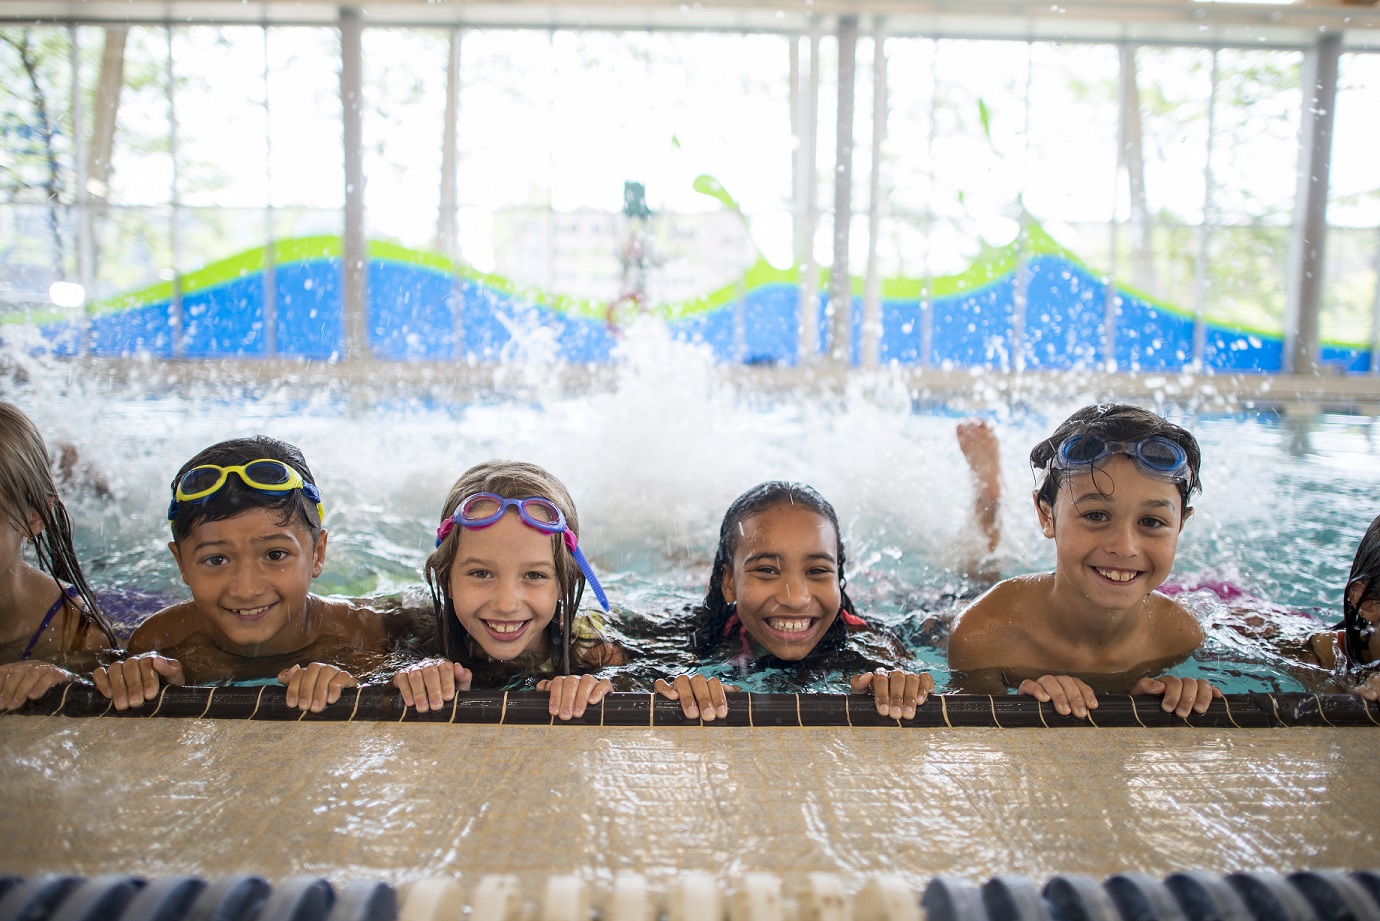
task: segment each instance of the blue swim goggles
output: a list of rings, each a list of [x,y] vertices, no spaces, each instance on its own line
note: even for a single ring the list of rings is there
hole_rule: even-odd
[[[562,534],[565,544],[605,612],[610,612],[610,606],[605,593],[586,558],[578,546],[576,535],[569,529],[563,512],[551,500],[541,497],[510,499],[491,493],[480,492],[469,496],[460,502],[453,515],[441,524],[437,531],[437,547],[457,526],[472,530],[482,529],[498,522],[510,507],[516,509],[522,521],[528,526],[547,534]]]
[[[247,488],[268,495],[275,495],[300,489],[305,497],[316,505],[320,521],[325,518],[319,490],[314,484],[307,483],[298,471],[283,461],[265,458],[234,466],[202,465],[193,468],[181,476],[173,486],[173,498],[168,509],[168,520],[175,520],[180,503],[200,504],[205,502],[224,487],[230,474],[235,474]]]
[[[1152,476],[1172,482],[1190,482],[1191,470],[1187,453],[1181,445],[1165,436],[1152,436],[1131,442],[1113,442],[1091,433],[1079,433],[1066,438],[1059,446],[1051,462],[1055,469],[1069,469],[1079,467],[1096,467],[1113,455],[1127,455],[1144,471]]]

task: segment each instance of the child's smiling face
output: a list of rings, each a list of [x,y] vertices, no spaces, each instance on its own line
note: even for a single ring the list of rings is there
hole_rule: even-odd
[[[1179,536],[1185,520],[1180,492],[1173,483],[1146,474],[1126,455],[1114,455],[1094,471],[1073,473],[1060,484],[1053,510],[1036,499],[1044,534],[1056,541],[1056,591],[1074,592],[1095,607],[1108,612],[1123,612],[1140,602],[1165,580],[1173,566]]]
[[[310,641],[306,608],[311,582],[323,570],[327,535],[323,530],[313,544],[311,533],[294,519],[283,525],[280,509],[254,508],[225,519],[198,522],[184,539],[169,545],[200,613],[205,617],[217,645],[231,652],[252,656],[288,651]]]
[[[801,660],[811,652],[838,616],[842,598],[839,576],[837,531],[827,518],[805,507],[777,504],[744,519],[730,570],[724,573],[723,590],[725,601],[737,604],[737,614],[745,630],[773,655],[787,661]]]
[[[524,524],[515,510],[510,509],[495,524],[479,529],[461,529],[455,559],[450,568],[449,591],[459,623],[491,659],[506,661],[528,652],[539,653],[546,646],[546,629],[554,616],[561,592],[555,563],[551,536]]]

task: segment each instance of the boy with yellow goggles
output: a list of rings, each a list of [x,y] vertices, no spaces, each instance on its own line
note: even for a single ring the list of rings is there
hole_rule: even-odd
[[[205,502],[223,488],[232,473],[238,476],[245,486],[258,492],[271,495],[301,489],[304,496],[316,505],[319,520],[324,520],[324,511],[319,491],[315,485],[305,481],[297,470],[281,460],[262,458],[244,464],[225,466],[207,464],[194,467],[176,481],[173,489],[174,497],[169,507],[168,521],[176,518],[180,502],[197,503]]]

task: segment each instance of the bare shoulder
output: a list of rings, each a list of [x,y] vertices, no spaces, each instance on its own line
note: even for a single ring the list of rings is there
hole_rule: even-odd
[[[1206,635],[1200,623],[1191,611],[1176,600],[1158,592],[1153,592],[1147,597],[1154,634],[1154,640],[1164,653],[1170,655],[1191,653],[1204,641]]]
[[[134,655],[176,647],[204,629],[205,623],[194,602],[188,601],[167,607],[150,616],[137,628],[127,644],[128,655]]]
[[[1040,592],[1045,576],[1036,575],[1008,579],[990,589],[960,613],[950,634],[948,654],[951,667],[957,669],[977,669],[1006,663],[1002,661],[1025,632],[1024,618],[1015,617],[1016,609],[1029,609],[1033,598]]]
[[[381,649],[387,644],[388,634],[385,613],[372,606],[357,599],[330,599],[316,598],[321,618],[322,632],[333,637],[344,639],[364,649]]]

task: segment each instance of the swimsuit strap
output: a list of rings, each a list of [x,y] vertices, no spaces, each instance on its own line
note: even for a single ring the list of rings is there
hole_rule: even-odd
[[[75,600],[80,594],[78,589],[74,586],[65,586],[59,598],[49,609],[40,625],[30,640],[19,660],[22,661],[28,660],[37,643],[57,613],[69,599]]]

